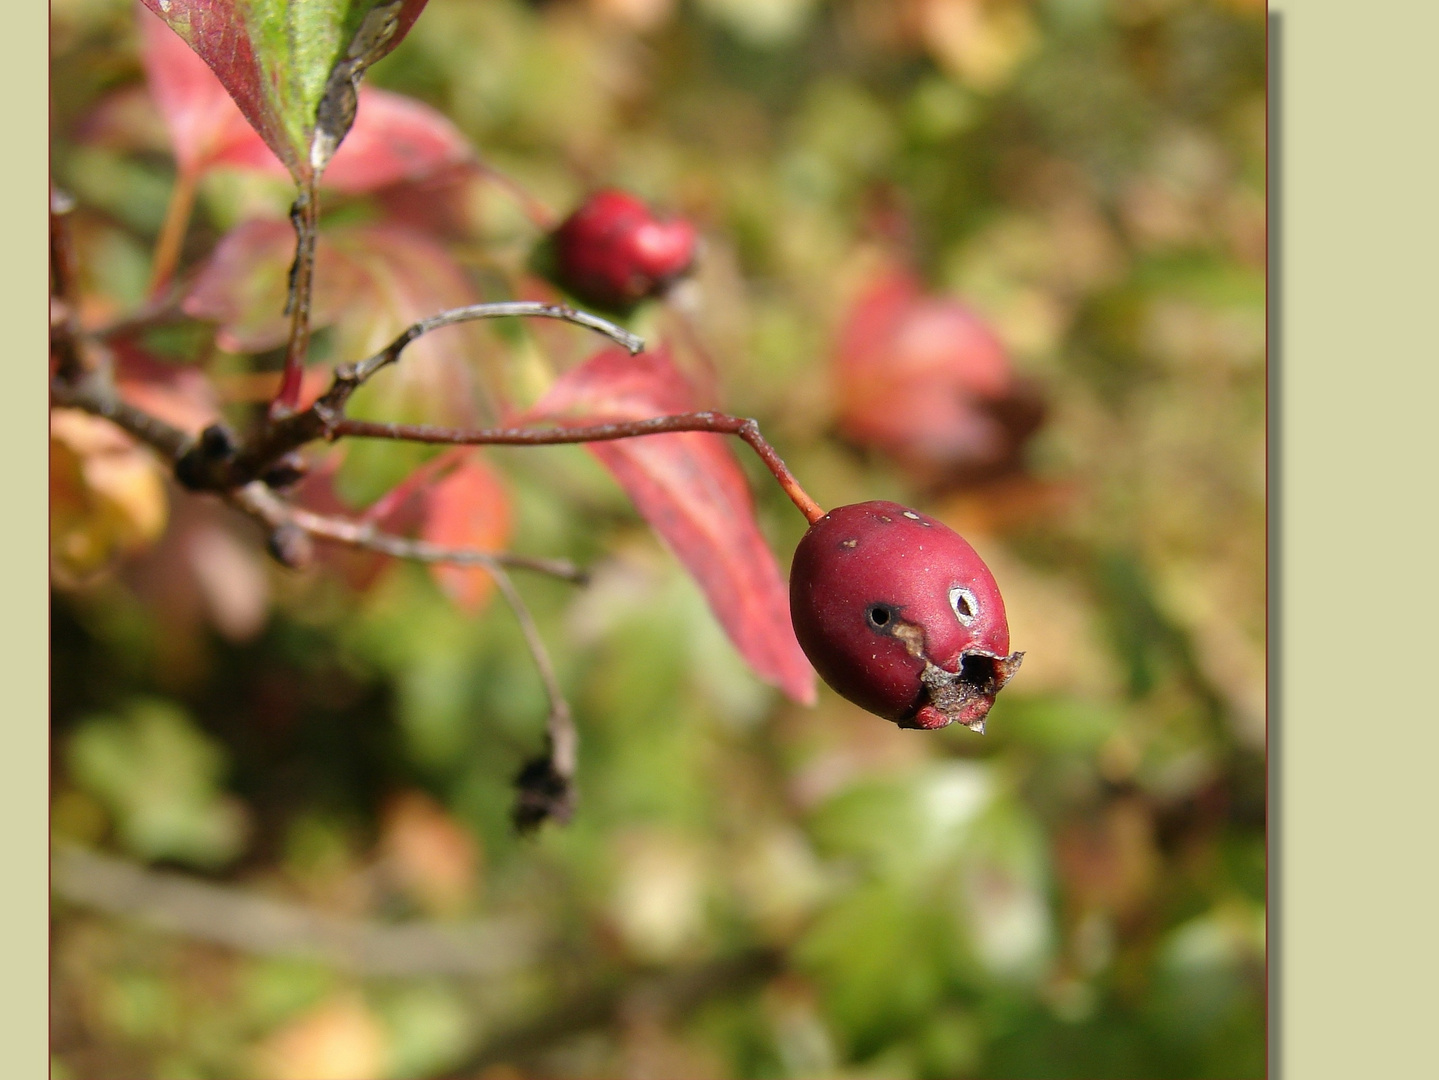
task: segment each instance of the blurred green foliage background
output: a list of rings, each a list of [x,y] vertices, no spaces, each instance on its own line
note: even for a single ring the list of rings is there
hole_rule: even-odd
[[[571,557],[595,568],[592,586],[522,580],[575,708],[582,740],[577,818],[525,841],[510,830],[511,778],[541,741],[544,695],[513,619],[499,606],[463,615],[419,568],[395,565],[364,590],[268,564],[259,536],[215,506],[172,490],[166,537],[93,579],[57,587],[52,611],[55,840],[62,855],[52,940],[54,1076],[100,1077],[1249,1077],[1265,1073],[1265,8],[1247,0],[432,0],[406,43],[371,72],[374,83],[429,101],[456,122],[488,163],[558,209],[599,183],[624,186],[694,219],[707,242],[695,283],[679,298],[714,359],[726,409],[755,417],[822,505],[885,497],[925,506],[971,539],[1000,580],[1025,665],[992,711],[987,733],[900,731],[823,691],[816,709],[792,705],[748,674],[691,582],[579,448],[492,452],[515,498],[516,550]],[[837,435],[831,357],[851,300],[884,257],[907,259],[933,293],[960,298],[993,326],[1045,411],[1017,466],[984,478],[923,477]],[[174,171],[168,157],[80,137],[99,100],[141,80],[132,7],[117,0],[54,0],[52,97],[55,179],[77,196],[77,237],[97,312],[118,315],[140,303]],[[523,259],[535,234],[493,188],[455,249],[483,293]],[[185,266],[256,207],[283,213],[285,190],[222,170],[204,182]],[[764,527],[783,565],[804,527],[767,475],[746,459]],[[315,956],[287,955],[280,925],[309,916]],[[326,919],[375,945],[325,953]],[[491,934],[476,952],[446,947],[450,930]],[[526,356],[542,339],[509,329],[494,339]],[[215,887],[176,899],[173,872]],[[371,498],[397,476],[375,455]],[[222,937],[183,931],[187,911]]]

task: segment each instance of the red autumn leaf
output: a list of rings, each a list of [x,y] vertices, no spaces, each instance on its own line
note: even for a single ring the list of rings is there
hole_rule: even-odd
[[[341,63],[357,64],[361,70],[397,46],[422,10],[427,0],[306,0],[305,4],[274,5],[253,0],[143,0],[213,71],[242,114],[297,181],[303,183],[324,170],[354,119],[353,85],[348,78],[332,78]]]
[[[372,198],[386,221],[450,239],[466,233],[471,229],[474,204],[473,195],[484,173],[471,160],[442,167],[437,171],[417,180],[407,180],[378,189],[372,193]]]
[[[167,363],[152,356],[130,338],[120,338],[111,342],[116,387],[125,401],[178,428],[194,433],[221,419],[219,403],[213,382],[194,366]]]
[[[259,220],[242,223],[220,240],[180,304],[187,316],[218,323],[217,344],[226,351],[240,353],[259,352],[279,346],[287,340],[290,320],[283,313],[287,295],[289,266],[294,254],[294,232],[286,222]],[[322,234],[317,245],[315,281],[311,309],[311,326],[317,328],[332,324],[358,296],[367,279],[355,262]]]
[[[196,175],[219,162],[284,171],[282,165],[252,128],[208,64],[158,17],[137,1],[136,16],[141,38],[141,56],[149,89],[168,129],[171,145],[181,172]]]
[[[419,465],[391,489],[368,506],[360,516],[360,520],[373,524],[387,531],[407,535],[421,527],[427,513],[425,492],[436,478],[462,461],[473,451],[467,447],[456,447],[440,453]]]
[[[425,516],[419,537],[433,544],[447,548],[493,551],[501,550],[509,539],[512,518],[508,494],[503,482],[476,451],[467,451],[457,466],[438,482],[429,485],[424,489]],[[433,564],[431,571],[438,585],[463,610],[473,613],[482,605],[493,587],[493,581],[485,569],[455,565]]]
[[[720,624],[754,672],[799,702],[811,703],[815,697],[814,673],[793,637],[786,584],[756,522],[751,492],[724,435],[685,432],[590,444],[586,447],[612,473],[638,509],[698,582]],[[526,418],[574,426],[692,411],[693,391],[663,348],[635,356],[615,347],[601,352],[560,378]]]
[[[336,482],[338,470],[354,443],[341,443],[331,449],[288,494],[294,503],[314,513],[371,524],[380,531],[395,536],[413,536],[422,525],[425,517],[424,481],[439,458],[426,463],[361,513],[338,492]],[[393,558],[374,551],[321,539],[315,547],[319,560],[337,573],[352,590],[363,593],[370,589],[394,562]]]
[[[1000,425],[979,406],[982,401],[1002,398],[1013,382],[1008,358],[1002,344],[979,318],[953,299],[924,295],[918,282],[906,272],[891,270],[882,273],[856,300],[840,335],[834,368],[841,430],[853,441],[891,453],[902,460],[938,464],[983,460],[996,456],[1002,449],[1003,433]]]
[[[361,522],[393,537],[413,537],[446,549],[497,551],[505,547],[511,534],[512,514],[507,488],[474,448],[460,447],[443,452],[411,471],[406,477],[359,514],[336,492],[335,481],[342,454],[332,454],[306,477],[291,494],[295,502],[310,511]],[[323,559],[357,591],[369,590],[394,559],[376,552],[322,541],[318,549]],[[430,569],[439,587],[461,608],[472,613],[483,604],[494,584],[484,569],[447,564],[432,564]]]

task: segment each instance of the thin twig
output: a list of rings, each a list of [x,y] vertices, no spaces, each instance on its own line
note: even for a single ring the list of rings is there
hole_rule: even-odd
[[[499,588],[513,611],[532,655],[545,688],[549,707],[547,730],[555,745],[552,753],[558,771],[568,779],[573,777],[576,758],[577,737],[572,728],[572,718],[552,663],[531,612],[506,572],[495,566],[491,571]]]
[[[577,765],[578,733],[548,652],[532,615],[507,573],[497,568],[490,571],[517,620],[545,689],[548,701],[545,753],[527,763],[516,779],[517,800],[513,817],[520,831],[531,831],[548,818],[564,823],[573,815],[575,799],[573,782]]]
[[[505,301],[472,305],[444,311],[414,324],[403,332],[383,350],[356,364],[340,370],[337,374],[360,385],[387,365],[396,361],[405,347],[421,336],[434,330],[459,323],[483,319],[509,317],[539,317],[567,321],[602,333],[624,347],[633,355],[645,349],[642,338],[605,319],[564,305],[532,301]]]
[[[77,260],[67,218],[74,208],[73,198],[53,186],[50,190],[49,221],[51,313],[51,331],[52,349],[57,361],[57,374],[65,380],[79,379],[92,367],[80,345],[78,274]]]
[[[72,240],[66,220],[75,207],[73,198],[68,193],[51,186],[49,198],[51,294],[73,310],[78,301],[77,263]]]
[[[194,442],[189,434],[124,401],[112,385],[98,373],[91,373],[70,382],[58,377],[51,382],[52,405],[80,409],[111,421],[136,438],[174,461],[180,457]]]
[[[678,432],[704,432],[737,436],[751,446],[798,509],[811,524],[824,516],[824,510],[807,494],[771,445],[764,439],[755,420],[714,412],[695,412],[628,421],[567,427],[533,428],[465,429],[341,419],[332,422],[326,434],[331,439],[343,437],[376,438],[449,445],[552,445],[609,441]]]
[[[74,905],[140,920],[162,931],[223,945],[249,954],[311,959],[368,975],[401,976],[435,975],[493,977],[527,966],[537,953],[537,934],[531,922],[512,918],[456,923],[390,924],[338,916],[236,888],[202,882],[179,874],[151,870],[128,861],[67,845],[56,847],[51,860],[51,886],[56,895]]]
[[[253,482],[229,496],[232,504],[259,520],[271,530],[291,526],[317,538],[373,551],[394,557],[423,563],[481,567],[497,575],[506,567],[537,572],[578,584],[588,582],[588,572],[567,560],[530,556],[513,553],[448,548],[383,532],[370,523],[312,512],[287,503],[262,483]]]
[[[506,566],[545,572],[574,581],[584,581],[584,572],[569,562],[471,550],[444,549],[430,544],[383,533],[370,524],[313,513],[287,504],[261,483],[254,482],[230,494],[229,500],[273,529],[271,550],[283,558],[294,545],[274,542],[284,529],[298,529],[309,535],[417,561],[482,566],[489,573],[514,614],[542,682],[548,701],[545,753],[527,763],[517,779],[518,797],[514,816],[517,826],[526,832],[548,819],[568,821],[574,810],[573,781],[577,764],[578,737],[570,710],[547,649],[530,610],[506,570]]]
[[[451,310],[414,324],[381,351],[361,362],[337,368],[332,386],[309,409],[279,418],[264,426],[254,438],[220,458],[188,460],[182,470],[186,484],[196,490],[230,491],[249,483],[283,455],[318,438],[360,437],[452,445],[550,445],[608,441],[677,432],[704,432],[737,436],[750,445],[800,512],[813,524],[825,512],[807,493],[760,431],[756,420],[713,412],[697,412],[602,424],[544,428],[459,429],[345,419],[343,410],[354,390],[390,363],[394,363],[408,344],[425,333],[444,326],[484,318],[532,316],[566,320],[603,333],[635,352],[643,348],[643,340],[605,320],[564,306],[530,302],[500,302]],[[176,459],[203,444],[119,401],[117,395],[98,392],[98,388],[56,384],[54,399],[114,419],[130,432]]]
[[[296,256],[291,268],[286,313],[292,318],[281,385],[271,406],[271,417],[277,418],[292,414],[298,405],[305,360],[309,350],[311,305],[318,226],[319,200],[314,181],[302,188],[291,210],[291,220],[296,233]]]

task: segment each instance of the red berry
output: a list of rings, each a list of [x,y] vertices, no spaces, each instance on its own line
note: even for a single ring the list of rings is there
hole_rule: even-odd
[[[689,269],[695,257],[698,235],[693,225],[683,219],[657,220],[643,201],[623,191],[603,190],[595,193],[558,227],[554,235],[555,274],[558,282],[585,303],[613,310],[626,310],[645,298],[657,295]]]
[[[791,619],[801,647],[823,679],[846,699],[903,727],[931,729],[957,722],[981,732],[996,695],[1019,666],[1023,653],[1009,653],[1009,633],[1002,597],[990,571],[964,538],[932,518],[892,502],[878,501],[839,507],[813,523],[795,551],[790,582]]]

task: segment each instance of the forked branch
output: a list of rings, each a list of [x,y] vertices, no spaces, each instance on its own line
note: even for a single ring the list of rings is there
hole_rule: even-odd
[[[318,439],[331,437],[332,424],[343,417],[344,409],[354,392],[377,373],[398,360],[405,347],[425,334],[442,327],[483,319],[517,317],[538,317],[566,321],[603,334],[635,354],[644,348],[643,339],[605,319],[559,304],[525,301],[512,301],[473,305],[444,311],[410,326],[383,349],[358,363],[339,366],[327,391],[308,408],[297,412],[272,409],[270,420],[241,442],[230,435],[207,443],[198,438],[177,463],[177,476],[190,489],[225,493],[261,478],[269,467],[289,452]]]

